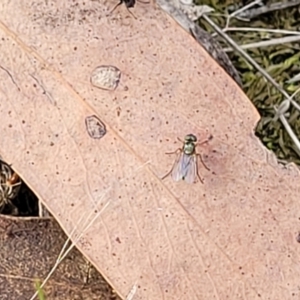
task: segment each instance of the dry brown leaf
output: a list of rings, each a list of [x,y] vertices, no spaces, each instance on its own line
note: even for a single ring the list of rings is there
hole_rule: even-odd
[[[122,297],[128,295],[134,286],[138,287],[132,299],[285,299],[292,296],[299,297],[298,278],[299,245],[296,240],[299,224],[299,172],[291,165],[285,169],[277,165],[275,158],[264,149],[252,132],[259,116],[251,103],[226,74],[195,41],[169,17],[151,4],[137,3],[132,11],[138,19],[134,19],[123,4],[108,16],[116,1],[101,3],[95,1],[73,2],[67,0],[56,2],[7,2],[1,6],[1,97],[0,106],[1,154],[39,196],[69,235],[77,224],[76,235],[80,234],[85,227],[84,220],[104,208],[76,245],[108,280]],[[185,182],[173,182],[171,178],[160,179],[171,167],[175,158],[163,153],[174,151],[181,146],[176,137],[182,138],[191,132],[201,140],[212,134],[214,139],[199,149],[211,171],[200,170],[205,182],[190,185]],[[121,72],[121,78],[116,90],[106,90],[93,87],[89,81],[93,70],[101,65],[117,67]],[[99,139],[92,139],[85,129],[85,118],[95,115],[106,125],[107,134]]]

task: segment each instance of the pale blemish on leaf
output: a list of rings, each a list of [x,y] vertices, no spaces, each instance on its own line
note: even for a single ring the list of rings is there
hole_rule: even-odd
[[[115,90],[117,87],[120,81],[121,72],[117,67],[109,65],[102,65],[94,69],[91,76],[91,81],[92,85],[98,88],[106,90]]]

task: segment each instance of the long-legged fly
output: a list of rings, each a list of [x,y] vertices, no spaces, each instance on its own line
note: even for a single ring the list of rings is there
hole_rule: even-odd
[[[196,136],[192,134],[185,135],[184,141],[179,140],[183,143],[182,147],[173,152],[167,153],[165,154],[178,154],[176,159],[171,170],[161,178],[163,179],[167,177],[170,173],[174,181],[184,180],[189,183],[194,183],[197,176],[201,183],[203,183],[203,181],[199,174],[198,167],[198,157],[203,165],[207,170],[210,170],[205,164],[202,158],[201,154],[196,152],[196,146],[206,143],[213,137],[211,136],[206,140],[198,144],[197,145],[197,140]]]

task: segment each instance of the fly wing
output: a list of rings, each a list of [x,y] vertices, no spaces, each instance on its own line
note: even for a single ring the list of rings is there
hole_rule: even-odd
[[[174,166],[172,172],[172,177],[174,181],[186,180],[186,181],[190,183],[194,182],[195,181],[190,178],[194,175],[190,174],[191,173],[196,172],[192,170],[194,169],[194,155],[186,155],[186,154],[182,152],[177,159],[174,164]],[[189,181],[193,180],[192,181],[192,182]],[[194,177],[195,179],[195,174]]]
[[[194,183],[197,176],[197,156],[195,155],[190,155],[189,157],[189,161],[188,165],[186,169],[184,180],[188,183],[190,184]]]
[[[180,153],[177,157],[174,163],[172,171],[172,179],[175,181],[179,181],[183,179],[182,176],[182,161],[184,154],[185,153],[180,152]]]

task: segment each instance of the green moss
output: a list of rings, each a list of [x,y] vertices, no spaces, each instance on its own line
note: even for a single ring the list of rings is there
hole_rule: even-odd
[[[256,134],[260,138],[267,148],[275,152],[278,158],[293,162],[300,164],[299,154],[288,134],[279,120],[275,121],[272,120],[275,114],[274,107],[278,107],[284,99],[283,95],[243,58],[238,53],[230,52],[229,56],[242,79],[244,91],[260,113],[261,119],[256,128]],[[286,44],[280,43],[270,46],[257,48],[253,48],[246,50],[251,57],[264,69],[272,76],[277,83],[291,95],[299,86],[299,81],[292,83],[288,81],[300,72],[300,46],[298,42],[291,42]],[[229,24],[230,27],[242,27],[268,29],[276,29],[297,31],[300,23],[300,15],[297,7],[282,10],[261,15],[249,22],[232,18]],[[242,3],[238,6],[235,1],[225,0],[203,0],[200,5],[206,4],[216,9],[215,16],[209,15],[220,28],[225,28],[228,14],[233,12],[243,5]],[[244,45],[264,41],[281,38],[287,36],[286,34],[266,32],[240,31],[229,31],[226,33],[240,45]],[[295,108],[291,106],[287,120],[295,133],[299,138],[300,134],[300,120],[299,113]],[[210,26],[204,21],[200,19],[198,24],[208,31],[212,32]],[[216,37],[226,49],[227,44],[218,37]],[[299,96],[295,96],[294,100],[299,103]],[[268,3],[275,3],[275,1],[268,1]]]

